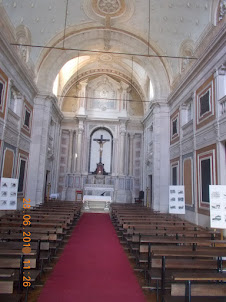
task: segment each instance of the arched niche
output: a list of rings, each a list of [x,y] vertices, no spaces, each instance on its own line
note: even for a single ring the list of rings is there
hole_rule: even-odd
[[[97,165],[100,161],[100,146],[98,142],[94,140],[96,139],[100,139],[101,137],[110,141],[106,141],[103,145],[102,162],[104,164],[104,168],[106,173],[111,174],[112,172],[112,167],[113,147],[113,136],[111,132],[106,128],[101,127],[96,129],[91,133],[90,138],[89,162],[89,173],[93,173],[96,169]]]

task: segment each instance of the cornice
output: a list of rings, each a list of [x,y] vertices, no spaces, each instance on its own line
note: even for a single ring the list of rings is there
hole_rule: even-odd
[[[202,55],[191,68],[181,81],[179,83],[175,89],[171,92],[168,98],[168,104],[170,104],[171,105],[174,100],[189,86],[192,81],[194,81],[197,76],[203,69],[208,63],[216,54],[221,49],[225,48],[226,46],[226,24],[224,24],[218,33],[209,45],[203,50]]]
[[[150,106],[148,111],[146,113],[141,121],[144,125],[146,123],[153,113],[155,108],[161,108],[165,106],[168,106],[166,102],[166,100],[162,99],[157,99],[159,100],[154,100],[150,102]]]
[[[23,63],[21,59],[18,55],[14,47],[9,44],[6,37],[3,32],[4,31],[0,31],[0,51],[3,56],[1,60],[1,62],[5,67],[9,74],[6,74],[11,78],[13,78],[14,83],[20,91],[22,93],[28,97],[29,95],[30,99],[32,99],[36,96],[38,91],[35,83],[33,80],[34,76],[24,63]],[[7,62],[5,65],[3,59],[5,58]],[[20,85],[22,81],[26,85]]]
[[[57,99],[53,94],[51,98],[51,104],[52,102],[53,109],[56,113],[60,121],[61,122],[64,118],[64,116],[59,107],[57,103],[58,101]]]

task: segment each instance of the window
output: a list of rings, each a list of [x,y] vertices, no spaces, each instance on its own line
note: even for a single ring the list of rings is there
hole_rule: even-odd
[[[180,180],[179,179],[179,158],[177,158],[172,160],[171,161],[171,185],[179,185]]]
[[[209,196],[209,185],[216,185],[217,183],[217,169],[216,148],[216,144],[214,144],[207,147],[205,147],[199,150],[197,150],[197,174],[198,180],[197,184],[198,202],[198,212],[204,214],[205,214],[207,209],[209,212],[209,205],[210,201]]]
[[[175,167],[173,167],[172,170],[172,185],[177,185],[177,166]]]
[[[172,134],[174,135],[177,134],[177,119],[173,121],[173,130]]]
[[[171,145],[172,144],[178,141],[179,139],[179,126],[180,128],[179,121],[179,109],[171,115],[170,122],[171,141]]]
[[[26,128],[29,128],[30,122],[30,113],[27,109],[25,112],[25,114],[24,125],[28,127]]]
[[[210,111],[210,90],[208,90],[205,94],[200,97],[200,116],[202,116],[206,113]]]
[[[18,193],[23,193],[24,189],[24,182],[25,176],[26,164],[26,160],[21,159],[20,162],[20,169],[19,176],[18,189]]]
[[[0,82],[0,104],[2,104],[2,101],[4,93],[4,86],[2,82]]]
[[[212,75],[196,92],[196,109],[197,107],[196,116],[196,129],[199,129],[215,119],[215,99],[214,95],[215,87],[214,77]]]
[[[30,104],[25,100],[24,102],[23,117],[23,122],[22,127],[23,133],[30,136],[32,120],[32,108]]]
[[[211,185],[211,166],[210,158],[209,158],[201,161],[201,182],[202,198],[202,202],[208,202],[209,204],[209,185]]]

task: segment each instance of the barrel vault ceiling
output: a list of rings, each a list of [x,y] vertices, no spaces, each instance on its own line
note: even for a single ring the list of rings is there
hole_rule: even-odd
[[[148,79],[152,82],[154,91],[161,86],[162,81],[166,87],[165,96],[170,91],[170,87],[173,81],[182,70],[182,57],[192,57],[195,50],[202,38],[211,26],[213,22],[212,17],[215,0],[100,0],[0,0],[0,6],[1,10],[9,20],[15,34],[15,42],[29,45],[29,56],[27,60],[35,71],[37,84],[40,80],[42,73],[51,67],[53,71],[49,76],[50,80],[49,85],[53,86],[53,82],[63,66],[70,60],[79,58],[79,62],[70,69],[71,74],[65,85],[73,76],[94,70],[110,70],[123,76],[128,80],[133,76],[135,83],[143,89],[143,94],[147,97]]]

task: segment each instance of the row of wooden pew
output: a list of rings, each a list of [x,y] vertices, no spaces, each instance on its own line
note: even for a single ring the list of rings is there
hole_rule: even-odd
[[[161,300],[166,302],[177,301],[226,301],[226,241],[222,240],[219,232],[201,227],[179,218],[175,215],[160,213],[139,205],[111,204],[111,219],[121,240],[127,244],[130,252],[136,260],[137,267],[144,272],[148,288],[157,290],[157,301]]]
[[[36,207],[23,209],[19,211],[11,211],[0,217],[0,301],[14,302],[27,300],[28,292],[28,288],[34,288],[39,281],[42,274],[45,270],[50,265],[58,250],[62,245],[65,239],[80,217],[82,205],[83,204],[79,202],[48,201]]]

